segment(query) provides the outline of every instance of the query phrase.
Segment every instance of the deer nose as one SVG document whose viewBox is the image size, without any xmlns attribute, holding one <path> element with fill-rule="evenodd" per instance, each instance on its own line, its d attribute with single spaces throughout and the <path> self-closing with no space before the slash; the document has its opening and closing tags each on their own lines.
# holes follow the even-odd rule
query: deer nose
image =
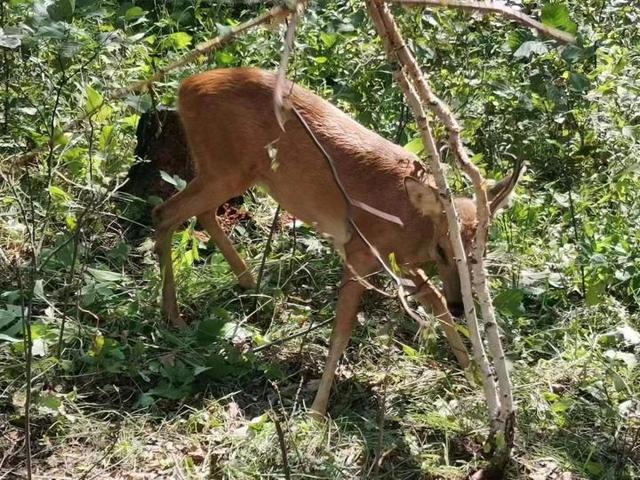
<svg viewBox="0 0 640 480">
<path fill-rule="evenodd" d="M 464 314 L 464 307 L 462 303 L 452 303 L 454 304 L 449 304 L 449 308 L 450 312 L 453 317 L 462 317 Z"/>
</svg>

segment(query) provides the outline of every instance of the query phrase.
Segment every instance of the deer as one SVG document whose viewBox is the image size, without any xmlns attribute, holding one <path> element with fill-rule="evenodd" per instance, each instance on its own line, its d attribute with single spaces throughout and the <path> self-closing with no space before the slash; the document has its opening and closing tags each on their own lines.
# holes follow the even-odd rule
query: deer
<svg viewBox="0 0 640 480">
<path fill-rule="evenodd" d="M 429 291 L 420 291 L 424 281 L 421 268 L 434 263 L 442 284 L 447 307 L 454 317 L 462 315 L 462 298 L 456 263 L 448 235 L 448 224 L 434 179 L 415 155 L 361 125 L 328 101 L 301 86 L 286 80 L 287 101 L 304 121 L 297 121 L 291 114 L 281 129 L 274 112 L 274 91 L 277 80 L 276 73 L 254 68 L 214 69 L 185 78 L 179 87 L 177 105 L 195 167 L 195 176 L 184 189 L 154 209 L 153 214 L 156 227 L 156 252 L 159 258 L 162 280 L 162 310 L 174 326 L 184 326 L 178 307 L 171 257 L 172 232 L 190 218 L 195 216 L 229 264 L 241 287 L 249 289 L 257 285 L 250 270 L 221 228 L 216 217 L 217 208 L 232 197 L 240 196 L 252 186 L 260 184 L 281 207 L 329 239 L 345 264 L 335 309 L 335 321 L 329 343 L 329 349 L 319 387 L 310 410 L 319 417 L 325 416 L 337 365 L 351 337 L 364 290 L 371 285 L 361 280 L 378 272 L 381 260 L 393 255 L 407 278 L 413 282 L 412 295 L 427 307 L 433 304 Z M 466 251 L 470 253 L 477 224 L 475 201 L 469 197 L 454 198 Z M 495 213 L 506 204 L 518 180 L 519 170 L 488 189 L 491 213 Z M 340 190 L 326 158 L 310 137 L 309 130 L 331 158 L 338 178 L 353 201 L 366 208 L 350 207 Z M 388 221 L 387 215 L 401 221 Z M 350 225 L 357 225 L 357 236 Z"/>
</svg>

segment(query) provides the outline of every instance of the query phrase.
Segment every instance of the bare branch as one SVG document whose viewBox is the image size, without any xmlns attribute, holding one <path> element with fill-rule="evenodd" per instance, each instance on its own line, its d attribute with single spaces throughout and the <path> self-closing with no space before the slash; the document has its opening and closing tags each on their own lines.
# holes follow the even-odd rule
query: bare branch
<svg viewBox="0 0 640 480">
<path fill-rule="evenodd" d="M 340 179 L 332 158 L 319 141 L 308 125 L 304 118 L 296 108 L 292 106 L 292 111 L 315 145 L 322 154 L 328 165 L 333 178 L 344 199 L 347 211 L 347 220 L 349 225 L 357 236 L 368 248 L 371 253 L 380 264 L 382 268 L 396 284 L 397 288 L 397 295 L 400 302 L 407 314 L 416 321 L 419 325 L 424 326 L 425 324 L 424 320 L 410 308 L 407 302 L 405 288 L 407 286 L 413 287 L 415 285 L 413 281 L 401 277 L 396 274 L 382 257 L 376 248 L 366 237 L 359 228 L 354 219 L 352 213 L 352 208 L 354 203 Z M 347 267 L 356 274 L 355 280 L 369 288 L 372 286 L 361 277 L 347 263 Z"/>
<path fill-rule="evenodd" d="M 216 50 L 236 39 L 241 34 L 270 21 L 279 22 L 292 12 L 285 6 L 275 6 L 268 11 L 248 21 L 232 27 L 225 33 L 199 45 L 176 61 L 158 71 L 152 76 L 145 80 L 138 81 L 114 91 L 108 95 L 104 95 L 102 102 L 91 111 L 83 114 L 62 126 L 61 131 L 66 132 L 75 128 L 83 122 L 97 113 L 107 101 L 120 99 L 130 94 L 147 90 L 151 90 L 152 85 L 163 78 L 170 72 L 195 61 L 201 56 Z"/>
<path fill-rule="evenodd" d="M 285 38 L 284 47 L 277 75 L 277 79 L 274 91 L 274 112 L 279 126 L 284 132 L 285 114 L 285 109 L 290 110 L 290 105 L 284 105 L 284 92 L 285 78 L 290 55 L 293 48 L 295 30 L 298 19 L 304 7 L 302 2 L 298 2 L 296 11 L 292 14 L 288 24 Z"/>
<path fill-rule="evenodd" d="M 286 480 L 290 480 L 291 476 L 290 468 L 288 458 L 288 454 L 285 437 L 278 414 L 274 412 L 271 416 L 272 420 L 274 423 L 276 430 L 281 453 L 283 464 L 284 476 Z"/>
<path fill-rule="evenodd" d="M 469 11 L 474 11 L 496 13 L 527 27 L 533 28 L 542 33 L 558 41 L 565 43 L 575 43 L 576 39 L 574 35 L 544 24 L 513 8 L 508 6 L 501 2 L 487 1 L 459 0 L 385 0 L 389 3 L 415 7 L 422 6 L 433 8 L 451 8 Z"/>
<path fill-rule="evenodd" d="M 460 137 L 461 129 L 447 105 L 434 95 L 412 54 L 404 42 L 387 7 L 379 0 L 370 0 L 370 10 L 377 28 L 387 47 L 387 51 L 392 61 L 394 56 L 403 68 L 399 73 L 398 78 L 416 117 L 426 147 L 431 156 L 430 163 L 444 204 L 450 227 L 450 238 L 457 258 L 464 303 L 475 357 L 485 378 L 485 389 L 494 431 L 505 433 L 506 449 L 501 447 L 498 462 L 505 460 L 513 441 L 514 409 L 511 385 L 489 290 L 484 260 L 489 226 L 492 214 L 489 205 L 485 180 L 479 170 L 470 160 Z M 455 157 L 468 178 L 472 181 L 476 195 L 476 212 L 478 223 L 475 240 L 474 250 L 467 262 L 464 254 L 454 210 L 446 180 L 438 162 L 439 155 L 422 105 L 429 107 L 446 128 L 449 134 L 449 145 Z M 473 304 L 472 291 L 478 296 L 489 347 L 496 367 L 499 396 L 482 343 L 478 320 Z M 470 261 L 472 268 L 473 285 L 470 277 L 468 267 Z M 513 182 L 517 181 L 519 171 L 513 173 Z"/>
<path fill-rule="evenodd" d="M 422 136 L 424 146 L 429 154 L 429 162 L 446 214 L 449 226 L 449 236 L 456 259 L 460 281 L 466 320 L 470 331 L 474 357 L 483 375 L 483 385 L 494 432 L 499 428 L 496 422 L 498 418 L 500 406 L 498 394 L 491 367 L 485 353 L 473 299 L 472 286 L 465 252 L 461 236 L 457 214 L 440 160 L 439 152 L 422 104 L 432 107 L 436 101 L 413 56 L 406 45 L 387 6 L 380 0 L 368 0 L 369 11 L 379 35 L 383 41 L 388 57 L 393 63 L 398 62 L 401 68 L 396 77 L 399 82 L 412 109 Z M 444 119 L 451 120 L 451 116 Z"/>
</svg>

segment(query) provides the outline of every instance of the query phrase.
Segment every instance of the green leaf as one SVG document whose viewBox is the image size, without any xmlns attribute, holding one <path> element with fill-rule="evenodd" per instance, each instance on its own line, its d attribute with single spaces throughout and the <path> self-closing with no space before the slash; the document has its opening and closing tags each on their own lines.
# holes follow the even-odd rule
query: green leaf
<svg viewBox="0 0 640 480">
<path fill-rule="evenodd" d="M 114 131 L 114 125 L 106 125 L 102 130 L 99 137 L 99 146 L 100 150 L 107 150 L 110 146 L 114 137 L 113 133 Z"/>
<path fill-rule="evenodd" d="M 188 48 L 192 42 L 192 36 L 185 32 L 175 32 L 167 37 L 166 41 L 164 42 L 165 46 L 170 46 L 175 48 L 179 50 Z"/>
<path fill-rule="evenodd" d="M 541 13 L 541 19 L 543 24 L 559 29 L 572 34 L 575 34 L 577 30 L 577 25 L 571 20 L 569 11 L 566 5 L 559 3 L 551 3 L 544 6 Z"/>
<path fill-rule="evenodd" d="M 204 343 L 208 343 L 214 341 L 222 336 L 223 328 L 228 321 L 223 319 L 217 318 L 209 318 L 202 321 L 198 324 L 197 331 L 197 335 L 198 340 Z"/>
<path fill-rule="evenodd" d="M 514 30 L 508 35 L 507 43 L 511 50 L 517 50 L 525 41 L 533 39 L 530 33 L 524 30 Z"/>
<path fill-rule="evenodd" d="M 55 21 L 67 21 L 71 19 L 75 10 L 75 0 L 56 0 L 47 7 L 47 12 L 50 18 Z"/>
<path fill-rule="evenodd" d="M 557 414 L 562 414 L 568 410 L 572 407 L 574 403 L 573 399 L 566 397 L 561 397 L 556 401 L 552 403 L 551 408 L 552 411 Z"/>
<path fill-rule="evenodd" d="M 41 413 L 57 413 L 62 406 L 62 402 L 60 398 L 54 395 L 46 393 L 43 393 L 36 398 L 36 404 Z"/>
<path fill-rule="evenodd" d="M 596 477 L 600 477 L 600 479 L 604 471 L 604 468 L 602 464 L 597 462 L 592 461 L 588 461 L 585 465 L 585 469 L 592 475 Z"/>
<path fill-rule="evenodd" d="M 235 61 L 235 57 L 232 53 L 228 52 L 221 51 L 216 53 L 215 58 L 216 62 L 222 65 L 233 65 Z"/>
<path fill-rule="evenodd" d="M 636 330 L 628 325 L 623 325 L 616 330 L 616 332 L 627 345 L 640 345 L 640 333 Z"/>
<path fill-rule="evenodd" d="M 327 57 L 323 56 L 317 56 L 319 57 L 314 57 L 314 59 L 315 63 L 319 64 L 323 64 L 327 62 Z"/>
<path fill-rule="evenodd" d="M 85 108 L 86 113 L 89 114 L 95 113 L 98 109 L 102 107 L 103 103 L 103 97 L 100 93 L 90 86 L 88 85 L 86 88 L 86 92 L 87 98 Z"/>
<path fill-rule="evenodd" d="M 388 255 L 388 259 L 391 270 L 395 273 L 399 275 L 401 274 L 401 268 L 397 261 L 396 257 L 394 252 L 392 252 Z"/>
<path fill-rule="evenodd" d="M 622 128 L 622 135 L 628 138 L 633 140 L 638 141 L 640 140 L 640 125 L 627 125 Z"/>
<path fill-rule="evenodd" d="M 423 143 L 421 137 L 417 137 L 415 138 L 404 145 L 404 149 L 416 155 L 419 155 L 424 149 Z"/>
<path fill-rule="evenodd" d="M 6 334 L 0 333 L 0 341 L 5 341 L 11 343 L 18 343 L 23 341 L 19 339 Z"/>
<path fill-rule="evenodd" d="M 52 141 L 55 145 L 62 146 L 67 145 L 69 141 L 69 135 L 64 132 L 60 127 L 59 125 L 55 125 L 54 132 L 52 137 Z"/>
<path fill-rule="evenodd" d="M 544 54 L 548 52 L 548 49 L 544 43 L 539 41 L 527 41 L 522 43 L 518 49 L 514 53 L 514 57 L 517 59 L 524 58 L 528 58 L 535 54 Z"/>
<path fill-rule="evenodd" d="M 55 204 L 65 204 L 72 198 L 66 192 L 59 187 L 51 185 L 48 190 L 50 195 L 52 199 Z"/>
<path fill-rule="evenodd" d="M 249 423 L 249 428 L 255 432 L 258 432 L 262 430 L 264 426 L 268 423 L 269 418 L 268 414 L 265 413 L 257 417 L 252 418 Z"/>
<path fill-rule="evenodd" d="M 575 45 L 567 45 L 563 50 L 561 56 L 567 63 L 573 63 L 577 61 L 582 57 L 584 53 L 583 49 Z"/>
<path fill-rule="evenodd" d="M 168 183 L 174 186 L 179 191 L 183 190 L 186 186 L 187 182 L 176 175 L 172 176 L 163 170 L 160 170 L 160 174 L 162 179 Z"/>
<path fill-rule="evenodd" d="M 135 6 L 128 9 L 125 14 L 125 18 L 126 20 L 130 20 L 135 19 L 144 15 L 145 11 L 139 6 Z"/>
<path fill-rule="evenodd" d="M 524 308 L 522 303 L 524 295 L 523 291 L 520 289 L 509 289 L 499 293 L 494 300 L 494 305 L 501 313 L 505 313 L 514 316 L 518 316 L 524 312 Z"/>
<path fill-rule="evenodd" d="M 8 35 L 0 32 L 0 47 L 11 49 L 18 48 L 21 44 L 21 40 L 18 36 Z"/>
<path fill-rule="evenodd" d="M 585 92 L 589 90 L 590 86 L 590 81 L 585 75 L 578 73 L 571 72 L 569 78 L 569 83 L 572 89 L 579 92 Z"/>
<path fill-rule="evenodd" d="M 638 363 L 638 358 L 633 353 L 614 350 L 607 350 L 604 354 L 605 358 L 615 361 L 620 361 L 625 363 L 628 368 L 634 368 Z"/>
<path fill-rule="evenodd" d="M 588 282 L 585 294 L 585 299 L 588 306 L 594 306 L 600 304 L 604 298 L 606 291 L 607 283 L 599 279 L 595 279 Z"/>
<path fill-rule="evenodd" d="M 332 33 L 321 32 L 320 35 L 321 40 L 325 46 L 327 48 L 331 48 L 336 42 L 338 38 L 338 34 Z"/>
<path fill-rule="evenodd" d="M 418 351 L 413 348 L 407 345 L 403 344 L 402 345 L 402 349 L 404 354 L 410 358 L 415 358 L 419 356 Z"/>
</svg>

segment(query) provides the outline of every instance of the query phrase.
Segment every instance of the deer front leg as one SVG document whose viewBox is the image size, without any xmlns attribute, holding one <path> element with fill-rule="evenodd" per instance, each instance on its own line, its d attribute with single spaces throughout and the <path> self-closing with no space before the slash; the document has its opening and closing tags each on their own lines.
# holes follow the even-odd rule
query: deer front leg
<svg viewBox="0 0 640 480">
<path fill-rule="evenodd" d="M 348 265 L 345 269 L 336 307 L 336 321 L 332 333 L 329 346 L 329 351 L 320 384 L 311 408 L 312 414 L 317 417 L 323 417 L 326 413 L 329 398 L 337 365 L 349 341 L 353 329 L 365 286 L 357 280 L 357 275 L 367 275 L 375 270 L 375 261 L 368 253 L 357 256 L 353 255 L 347 258 Z"/>
<path fill-rule="evenodd" d="M 436 318 L 443 329 L 452 350 L 462 368 L 466 369 L 470 363 L 468 352 L 456 328 L 456 324 L 447 306 L 444 296 L 423 272 L 419 270 L 413 279 L 418 288 L 412 295 L 415 298 L 424 306 L 431 309 Z"/>
</svg>

